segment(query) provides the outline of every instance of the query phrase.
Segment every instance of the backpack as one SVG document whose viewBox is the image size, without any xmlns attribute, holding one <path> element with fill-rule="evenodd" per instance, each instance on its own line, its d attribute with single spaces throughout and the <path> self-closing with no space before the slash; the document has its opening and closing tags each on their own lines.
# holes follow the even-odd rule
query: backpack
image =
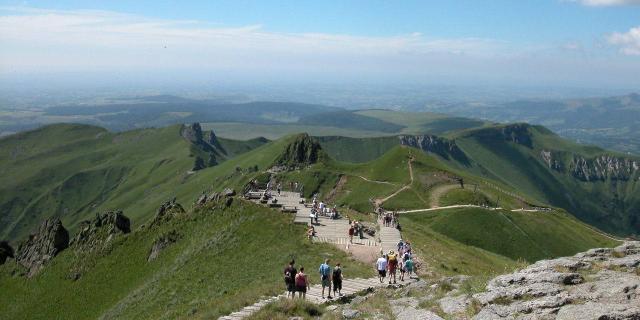
<svg viewBox="0 0 640 320">
<path fill-rule="evenodd" d="M 388 262 L 394 264 L 398 263 L 397 262 L 397 258 L 395 254 L 389 254 L 388 257 Z"/>
<path fill-rule="evenodd" d="M 287 268 L 285 271 L 284 278 L 285 283 L 292 283 L 293 281 L 293 275 L 291 275 L 291 269 Z"/>
</svg>

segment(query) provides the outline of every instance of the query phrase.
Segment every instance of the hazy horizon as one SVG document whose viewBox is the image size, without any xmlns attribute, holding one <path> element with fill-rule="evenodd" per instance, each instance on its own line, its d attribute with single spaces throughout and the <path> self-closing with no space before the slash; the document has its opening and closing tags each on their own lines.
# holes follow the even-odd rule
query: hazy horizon
<svg viewBox="0 0 640 320">
<path fill-rule="evenodd" d="M 408 85 L 465 87 L 564 88 L 600 89 L 614 93 L 632 91 L 640 85 L 640 10 L 637 0 L 548 0 L 536 2 L 493 1 L 489 4 L 470 1 L 450 3 L 409 1 L 393 5 L 385 2 L 326 2 L 301 6 L 293 2 L 191 2 L 188 7 L 172 2 L 159 3 L 143 1 L 133 3 L 124 1 L 96 2 L 59 1 L 54 4 L 43 1 L 0 1 L 0 81 L 5 87 L 96 88 L 114 86 L 148 88 L 269 86 L 322 85 Z"/>
</svg>

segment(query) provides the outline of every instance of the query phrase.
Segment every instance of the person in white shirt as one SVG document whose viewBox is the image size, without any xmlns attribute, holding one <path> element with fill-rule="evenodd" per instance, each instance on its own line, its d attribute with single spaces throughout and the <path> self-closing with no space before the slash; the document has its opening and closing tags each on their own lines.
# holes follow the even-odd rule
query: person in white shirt
<svg viewBox="0 0 640 320">
<path fill-rule="evenodd" d="M 380 282 L 383 283 L 386 276 L 387 263 L 387 259 L 386 259 L 383 254 L 377 261 L 376 264 L 376 268 L 378 272 Z"/>
</svg>

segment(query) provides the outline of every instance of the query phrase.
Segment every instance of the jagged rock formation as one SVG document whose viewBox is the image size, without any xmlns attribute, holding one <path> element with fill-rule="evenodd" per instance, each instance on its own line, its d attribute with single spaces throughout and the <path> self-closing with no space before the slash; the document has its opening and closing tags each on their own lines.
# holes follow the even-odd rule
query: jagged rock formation
<svg viewBox="0 0 640 320">
<path fill-rule="evenodd" d="M 220 161 L 220 159 L 224 159 L 227 154 L 217 138 L 213 130 L 205 134 L 202 130 L 200 123 L 194 123 L 190 125 L 182 125 L 180 132 L 181 136 L 191 143 L 192 143 L 192 153 L 195 157 L 194 162 L 193 171 L 199 170 L 217 165 Z"/>
<path fill-rule="evenodd" d="M 468 163 L 469 161 L 463 151 L 458 147 L 454 141 L 431 135 L 403 135 L 398 137 L 401 145 L 404 145 L 417 148 L 429 153 L 434 153 L 446 159 L 453 158 L 463 163 Z"/>
<path fill-rule="evenodd" d="M 294 141 L 290 143 L 276 161 L 277 165 L 289 167 L 289 168 L 302 167 L 318 162 L 323 153 L 320 144 L 306 134 L 300 134 Z"/>
<path fill-rule="evenodd" d="M 126 234 L 131 231 L 130 224 L 130 219 L 124 215 L 122 211 L 118 210 L 119 211 L 112 211 L 99 214 L 92 220 L 88 221 L 84 221 L 81 223 L 80 230 L 72 240 L 71 243 L 72 246 L 82 247 L 90 251 L 99 247 L 102 242 L 108 242 L 115 236 L 119 234 Z"/>
<path fill-rule="evenodd" d="M 628 158 L 604 154 L 593 158 L 587 158 L 583 156 L 574 154 L 567 155 L 571 159 L 566 165 L 562 163 L 563 153 L 549 150 L 542 150 L 540 154 L 542 160 L 546 163 L 548 168 L 552 169 L 558 172 L 568 172 L 574 177 L 583 181 L 603 181 L 608 179 L 626 181 L 632 179 L 640 170 L 640 161 Z"/>
<path fill-rule="evenodd" d="M 7 241 L 0 241 L 0 265 L 4 264 L 8 258 L 14 258 L 14 251 L 13 249 Z"/>
<path fill-rule="evenodd" d="M 225 188 L 222 192 L 218 193 L 219 192 L 214 192 L 208 195 L 204 194 L 204 193 L 197 199 L 196 204 L 198 206 L 203 206 L 210 203 L 216 203 L 225 197 L 225 205 L 226 207 L 230 206 L 233 200 L 231 197 L 235 196 L 236 194 L 235 190 L 230 188 Z"/>
<path fill-rule="evenodd" d="M 187 140 L 195 144 L 200 144 L 203 140 L 203 135 L 201 127 L 199 123 L 194 123 L 190 125 L 184 125 L 182 126 L 180 131 L 180 135 Z"/>
<path fill-rule="evenodd" d="M 626 158 L 617 157 L 609 155 L 602 155 L 592 159 L 588 159 L 581 156 L 575 156 L 575 154 L 569 165 L 570 170 L 573 176 L 581 180 L 586 181 L 602 180 L 611 179 L 627 181 L 640 169 L 640 162 Z"/>
<path fill-rule="evenodd" d="M 37 233 L 30 235 L 28 239 L 20 244 L 17 251 L 16 260 L 28 270 L 28 277 L 33 276 L 39 272 L 45 264 L 63 250 L 67 248 L 69 244 L 69 235 L 59 218 L 51 218 L 44 221 L 40 226 Z"/>
<path fill-rule="evenodd" d="M 177 232 L 173 230 L 168 233 L 163 235 L 154 242 L 150 251 L 148 258 L 148 263 L 156 259 L 162 251 L 171 245 L 179 240 L 181 236 Z"/>
<path fill-rule="evenodd" d="M 636 319 L 640 319 L 640 242 L 628 242 L 614 249 L 606 248 L 594 249 L 568 257 L 540 261 L 514 273 L 496 277 L 487 284 L 486 292 L 475 294 L 471 299 L 482 307 L 474 319 Z"/>
<path fill-rule="evenodd" d="M 150 225 L 152 227 L 154 226 L 170 220 L 175 217 L 185 213 L 185 211 L 181 205 L 177 203 L 175 197 L 173 200 L 167 201 L 161 205 L 157 211 L 155 216 Z"/>
</svg>

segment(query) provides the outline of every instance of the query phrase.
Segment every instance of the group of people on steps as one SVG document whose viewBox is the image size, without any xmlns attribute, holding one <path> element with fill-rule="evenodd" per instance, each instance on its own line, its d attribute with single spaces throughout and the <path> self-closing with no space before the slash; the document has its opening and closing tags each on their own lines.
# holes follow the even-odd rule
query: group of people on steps
<svg viewBox="0 0 640 320">
<path fill-rule="evenodd" d="M 416 267 L 409 247 L 409 251 L 398 251 L 398 254 L 392 250 L 385 254 L 383 253 L 380 258 L 376 261 L 376 268 L 378 272 L 378 276 L 380 283 L 383 283 L 388 276 L 388 284 L 397 284 L 397 271 L 400 270 L 400 281 L 404 281 L 406 275 L 410 279 Z M 401 246 L 399 242 L 399 247 Z"/>
<path fill-rule="evenodd" d="M 326 299 L 333 299 L 333 297 L 342 296 L 342 283 L 343 277 L 341 265 L 338 261 L 332 271 L 332 269 L 327 258 L 320 266 L 318 270 L 322 287 L 322 298 L 325 299 L 325 288 L 327 291 Z M 306 299 L 306 293 L 310 287 L 310 282 L 307 274 L 304 273 L 304 267 L 301 266 L 298 271 L 295 267 L 295 262 L 293 259 L 284 270 L 284 280 L 287 291 L 287 297 L 295 298 L 295 293 L 297 292 L 299 298 Z M 330 294 L 333 290 L 333 296 Z"/>
</svg>

